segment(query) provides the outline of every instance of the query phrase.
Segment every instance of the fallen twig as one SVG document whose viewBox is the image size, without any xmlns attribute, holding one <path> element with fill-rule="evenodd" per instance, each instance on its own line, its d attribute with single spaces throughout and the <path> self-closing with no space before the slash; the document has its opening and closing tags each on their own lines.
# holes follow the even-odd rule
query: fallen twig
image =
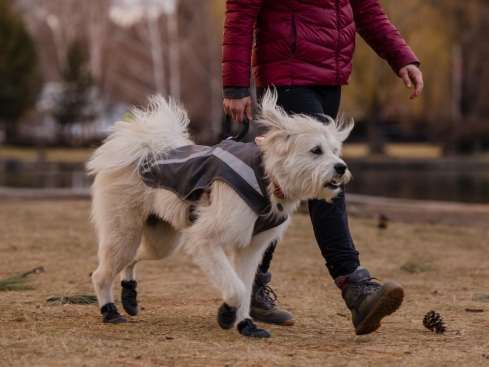
<svg viewBox="0 0 489 367">
<path fill-rule="evenodd" d="M 468 312 L 484 312 L 484 310 L 482 309 L 476 309 L 470 308 L 466 308 L 465 311 Z"/>
</svg>

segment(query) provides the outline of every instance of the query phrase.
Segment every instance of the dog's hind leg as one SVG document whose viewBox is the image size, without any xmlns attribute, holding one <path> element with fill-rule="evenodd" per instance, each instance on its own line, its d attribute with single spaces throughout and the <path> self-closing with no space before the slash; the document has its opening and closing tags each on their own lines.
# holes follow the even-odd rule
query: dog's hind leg
<svg viewBox="0 0 489 367">
<path fill-rule="evenodd" d="M 92 276 L 94 286 L 102 312 L 104 322 L 112 323 L 127 322 L 117 311 L 114 301 L 112 290 L 113 281 L 119 272 L 132 261 L 135 256 L 141 240 L 142 225 L 138 225 L 134 222 L 132 226 L 127 222 L 127 216 L 123 227 L 120 222 L 116 225 L 113 223 L 100 231 L 100 242 L 98 255 L 99 259 L 99 266 Z"/>
<path fill-rule="evenodd" d="M 133 261 L 121 271 L 121 284 L 122 288 L 121 295 L 121 301 L 124 309 L 129 315 L 134 316 L 138 313 L 136 270 L 136 265 L 139 261 L 146 260 L 155 260 L 169 257 L 176 253 L 180 249 L 182 235 L 180 231 L 175 230 L 170 224 L 160 219 L 155 215 L 150 215 L 145 224 L 143 230 L 142 240 L 135 257 Z"/>
</svg>

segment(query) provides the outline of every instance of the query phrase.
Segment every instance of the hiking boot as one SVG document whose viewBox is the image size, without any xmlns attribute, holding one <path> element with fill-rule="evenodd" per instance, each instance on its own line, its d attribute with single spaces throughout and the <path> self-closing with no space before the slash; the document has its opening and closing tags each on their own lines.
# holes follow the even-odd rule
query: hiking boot
<svg viewBox="0 0 489 367">
<path fill-rule="evenodd" d="M 362 335 L 371 333 L 378 329 L 381 325 L 381 320 L 394 312 L 400 307 L 404 297 L 404 290 L 400 284 L 393 282 L 389 282 L 383 285 L 371 281 L 370 272 L 366 269 L 360 268 L 349 275 L 341 282 L 342 296 L 352 313 L 352 321 L 357 335 Z"/>
<path fill-rule="evenodd" d="M 292 314 L 287 311 L 278 308 L 275 303 L 277 296 L 267 284 L 271 279 L 271 272 L 264 273 L 258 272 L 255 277 L 255 281 L 253 286 L 250 312 L 250 316 L 254 319 L 262 322 L 280 325 L 289 326 L 294 325 L 294 318 Z M 271 296 L 271 295 L 273 295 L 273 300 Z"/>
</svg>

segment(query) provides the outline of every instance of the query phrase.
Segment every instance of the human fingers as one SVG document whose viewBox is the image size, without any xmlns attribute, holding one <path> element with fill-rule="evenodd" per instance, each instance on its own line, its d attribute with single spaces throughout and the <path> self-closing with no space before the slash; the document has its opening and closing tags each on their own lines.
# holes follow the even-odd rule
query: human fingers
<svg viewBox="0 0 489 367">
<path fill-rule="evenodd" d="M 243 114 L 244 108 L 240 110 L 239 105 L 240 104 L 237 104 L 235 99 L 228 98 L 224 98 L 223 105 L 225 114 L 229 116 L 230 116 L 235 120 L 239 122 L 243 121 L 239 121 L 239 117 L 237 116 L 243 116 Z"/>
<path fill-rule="evenodd" d="M 409 73 L 407 65 L 399 70 L 399 75 L 402 79 L 406 87 L 406 88 L 410 88 L 412 86 L 410 76 L 409 78 Z"/>
<path fill-rule="evenodd" d="M 414 91 L 409 98 L 414 99 L 419 96 L 422 91 L 424 87 L 423 77 L 422 76 L 422 72 L 417 69 L 412 73 L 411 78 L 412 82 L 413 80 L 414 86 Z"/>
<path fill-rule="evenodd" d="M 240 123 L 242 123 L 242 117 L 244 112 L 245 106 L 243 99 L 233 99 L 225 98 L 223 102 L 224 110 L 226 114 L 230 116 L 235 120 Z"/>
<path fill-rule="evenodd" d="M 230 103 L 230 99 L 225 98 L 223 101 L 223 107 L 225 114 L 231 116 L 231 110 L 229 105 Z"/>
<path fill-rule="evenodd" d="M 248 97 L 248 100 L 245 107 L 245 112 L 248 119 L 250 122 L 252 119 L 252 102 L 250 97 Z"/>
</svg>

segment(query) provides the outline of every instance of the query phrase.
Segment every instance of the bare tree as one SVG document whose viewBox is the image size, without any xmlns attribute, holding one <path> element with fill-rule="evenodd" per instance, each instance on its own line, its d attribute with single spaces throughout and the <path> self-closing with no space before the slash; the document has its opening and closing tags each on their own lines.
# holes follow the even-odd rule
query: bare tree
<svg viewBox="0 0 489 367">
<path fill-rule="evenodd" d="M 156 92 L 182 100 L 189 110 L 195 130 L 202 132 L 203 140 L 211 140 L 218 135 L 222 113 L 220 73 L 220 41 L 222 20 L 213 12 L 209 11 L 209 2 L 197 2 L 193 0 L 141 0 L 132 2 L 117 0 L 84 1 L 80 0 L 14 0 L 23 13 L 40 47 L 41 59 L 47 80 L 60 80 L 60 71 L 64 61 L 68 45 L 76 39 L 80 39 L 86 44 L 89 51 L 89 66 L 100 92 L 99 102 L 104 110 L 118 101 L 138 105 L 144 103 L 147 95 Z"/>
</svg>

